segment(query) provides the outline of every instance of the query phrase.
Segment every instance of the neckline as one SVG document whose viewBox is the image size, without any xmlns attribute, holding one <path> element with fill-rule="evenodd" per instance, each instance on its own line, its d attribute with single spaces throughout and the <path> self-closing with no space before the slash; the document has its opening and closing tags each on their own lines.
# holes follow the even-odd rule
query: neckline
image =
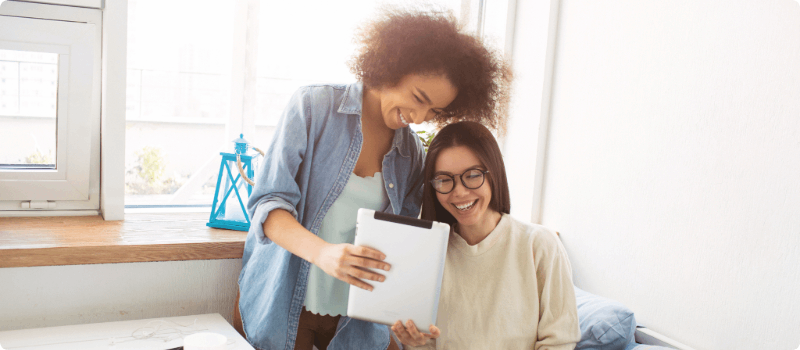
<svg viewBox="0 0 800 350">
<path fill-rule="evenodd" d="M 353 175 L 358 178 L 367 180 L 376 178 L 380 178 L 381 173 L 382 172 L 378 171 L 371 176 L 367 176 L 363 177 L 358 175 L 353 172 L 352 175 Z"/>
<path fill-rule="evenodd" d="M 476 256 L 483 254 L 490 250 L 502 239 L 508 235 L 506 233 L 509 229 L 511 224 L 507 214 L 503 213 L 496 227 L 480 242 L 474 245 L 469 245 L 466 240 L 453 230 L 451 229 L 449 242 L 452 246 L 465 255 Z"/>
</svg>

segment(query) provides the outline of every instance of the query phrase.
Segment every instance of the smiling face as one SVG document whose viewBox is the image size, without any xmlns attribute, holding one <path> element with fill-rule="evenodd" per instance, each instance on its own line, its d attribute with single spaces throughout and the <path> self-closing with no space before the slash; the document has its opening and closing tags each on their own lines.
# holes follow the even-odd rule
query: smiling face
<svg viewBox="0 0 800 350">
<path fill-rule="evenodd" d="M 444 75 L 429 75 L 411 74 L 402 78 L 396 86 L 379 90 L 380 111 L 386 125 L 391 129 L 397 129 L 405 127 L 412 123 L 419 124 L 432 119 L 451 103 L 457 96 L 457 90 Z"/>
<path fill-rule="evenodd" d="M 459 227 L 459 233 L 472 232 L 483 234 L 487 234 L 493 230 L 501 214 L 489 207 L 492 197 L 491 185 L 488 177 L 493 175 L 489 173 L 486 180 L 481 186 L 475 189 L 466 188 L 457 175 L 452 191 L 446 194 L 436 193 L 437 201 L 457 220 Z M 464 146 L 456 146 L 441 150 L 435 163 L 434 177 L 439 174 L 446 174 L 450 175 L 461 174 L 470 169 L 488 170 L 470 149 Z"/>
</svg>

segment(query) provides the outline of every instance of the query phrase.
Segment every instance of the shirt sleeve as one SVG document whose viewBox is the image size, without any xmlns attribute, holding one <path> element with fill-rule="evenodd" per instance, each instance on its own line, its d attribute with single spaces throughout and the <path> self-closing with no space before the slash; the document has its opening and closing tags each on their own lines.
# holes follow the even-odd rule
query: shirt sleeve
<svg viewBox="0 0 800 350">
<path fill-rule="evenodd" d="M 534 256 L 538 257 L 536 269 L 540 308 L 537 336 L 537 341 L 534 347 L 535 350 L 573 350 L 580 338 L 580 334 L 575 296 L 572 281 L 571 266 L 563 246 L 554 233 L 548 231 L 543 233 L 546 238 L 534 246 Z"/>
<path fill-rule="evenodd" d="M 268 244 L 273 242 L 263 232 L 263 224 L 268 215 L 272 210 L 281 209 L 288 211 L 296 218 L 298 214 L 296 209 L 301 197 L 300 189 L 295 179 L 302 163 L 306 151 L 310 126 L 308 105 L 305 101 L 307 96 L 307 88 L 301 88 L 292 96 L 288 105 L 281 116 L 269 147 L 258 169 L 252 194 L 248 202 L 247 209 L 251 218 L 250 233 L 255 235 L 260 243 Z"/>
</svg>

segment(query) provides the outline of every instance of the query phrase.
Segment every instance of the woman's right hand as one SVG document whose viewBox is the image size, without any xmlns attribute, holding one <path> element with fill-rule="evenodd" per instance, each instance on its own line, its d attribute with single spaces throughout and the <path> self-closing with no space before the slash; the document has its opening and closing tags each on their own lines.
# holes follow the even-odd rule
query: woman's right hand
<svg viewBox="0 0 800 350">
<path fill-rule="evenodd" d="M 381 261 L 385 259 L 385 255 L 379 251 L 371 248 L 344 243 L 342 244 L 328 244 L 321 248 L 312 262 L 326 273 L 336 278 L 354 286 L 367 290 L 372 291 L 373 287 L 362 280 L 369 280 L 381 282 L 385 281 L 385 276 L 365 269 L 368 268 L 388 271 L 391 267 L 388 263 Z"/>
<path fill-rule="evenodd" d="M 430 325 L 429 330 L 430 334 L 420 333 L 412 320 L 408 320 L 405 325 L 399 320 L 390 327 L 401 343 L 407 346 L 421 346 L 426 344 L 429 339 L 436 339 L 441 335 L 440 331 L 435 325 Z"/>
</svg>

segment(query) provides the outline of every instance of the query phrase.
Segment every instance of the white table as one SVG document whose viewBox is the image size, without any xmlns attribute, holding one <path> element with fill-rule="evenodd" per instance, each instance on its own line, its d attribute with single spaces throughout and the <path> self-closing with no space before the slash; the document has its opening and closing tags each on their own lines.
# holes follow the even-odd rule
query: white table
<svg viewBox="0 0 800 350">
<path fill-rule="evenodd" d="M 196 332 L 211 332 L 221 334 L 228 338 L 227 350 L 255 350 L 220 314 L 211 314 L 151 319 L 53 327 L 8 331 L 0 332 L 0 346 L 6 350 L 126 350 L 130 349 L 145 350 L 167 350 L 183 345 L 183 337 Z M 140 337 L 154 331 L 161 324 L 156 336 L 145 339 L 137 339 L 132 336 L 134 332 Z"/>
</svg>

